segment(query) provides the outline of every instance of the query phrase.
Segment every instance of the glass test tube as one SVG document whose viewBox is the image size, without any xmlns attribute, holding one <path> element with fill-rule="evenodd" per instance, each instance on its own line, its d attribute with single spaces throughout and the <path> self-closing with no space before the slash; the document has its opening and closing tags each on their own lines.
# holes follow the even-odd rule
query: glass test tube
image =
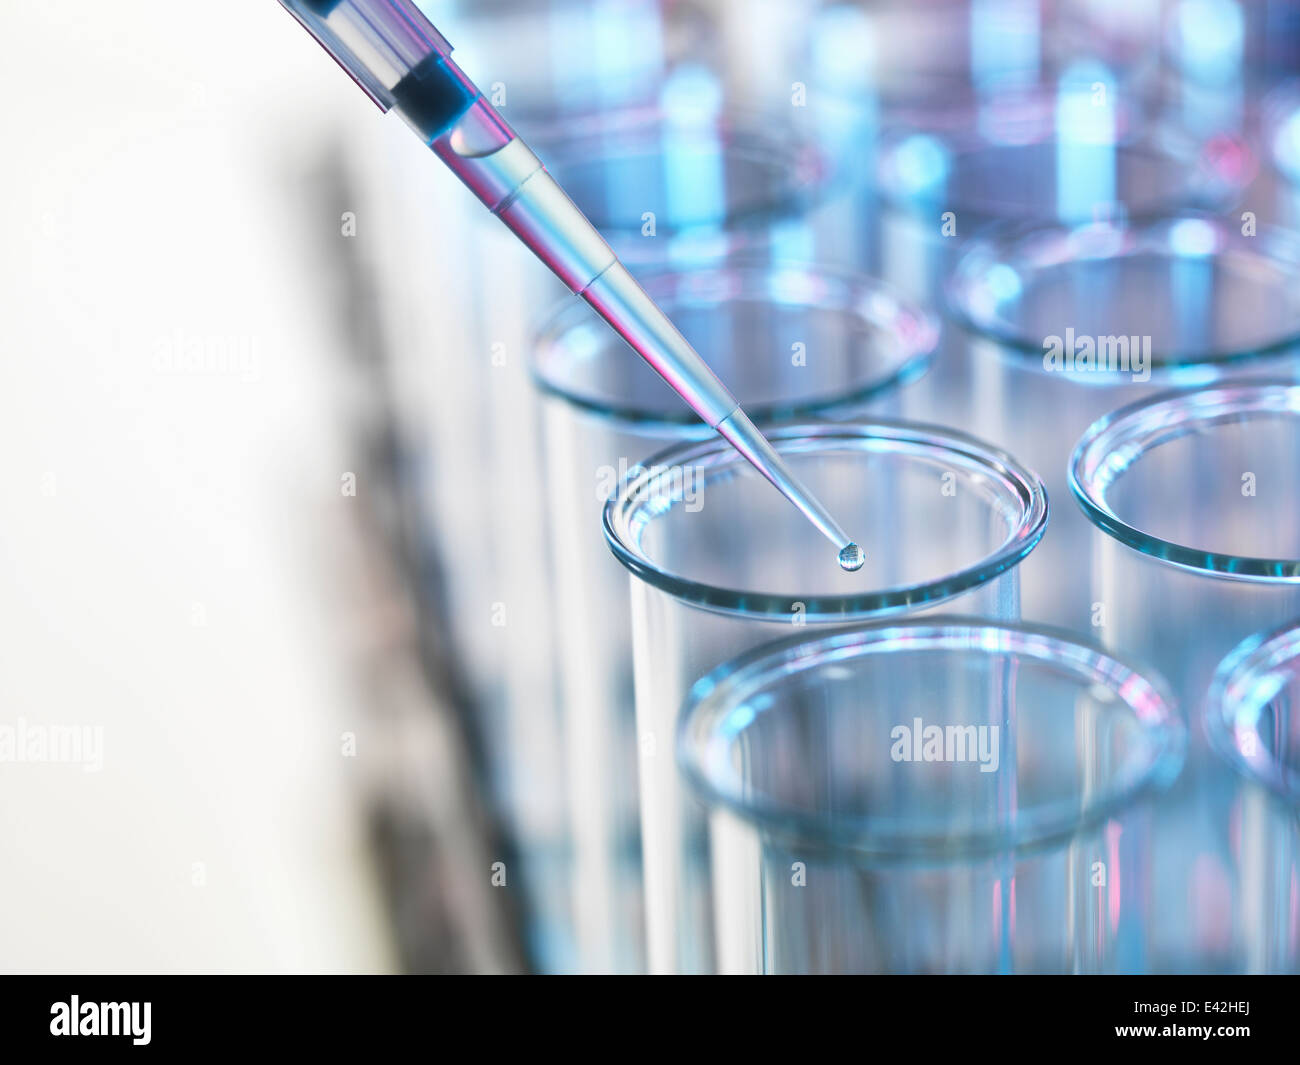
<svg viewBox="0 0 1300 1065">
<path fill-rule="evenodd" d="M 547 532 L 553 556 L 554 610 L 572 835 L 574 902 L 582 958 L 597 971 L 633 971 L 644 968 L 644 925 L 631 636 L 626 572 L 609 556 L 600 528 L 600 510 L 641 458 L 674 442 L 710 439 L 713 435 L 642 361 L 631 357 L 620 340 L 583 304 L 566 301 L 532 347 L 532 372 L 541 397 L 547 488 Z M 903 384 L 922 372 L 936 336 L 935 322 L 871 280 L 813 266 L 776 263 L 748 252 L 696 270 L 648 277 L 645 288 L 725 381 L 732 382 L 742 406 L 760 426 L 782 416 L 841 417 L 864 410 L 887 411 Z"/>
<path fill-rule="evenodd" d="M 958 96 L 975 89 L 994 90 L 1035 80 L 1054 52 L 1049 2 L 1037 0 L 869 0 L 825 2 L 810 22 L 807 34 L 808 72 L 817 93 L 871 100 L 882 115 L 918 123 L 940 118 Z"/>
<path fill-rule="evenodd" d="M 943 305 L 967 330 L 947 330 L 928 376 L 906 395 L 905 417 L 955 426 L 1010 450 L 1046 478 L 1050 497 L 1063 498 L 1069 447 L 1086 426 L 1111 409 L 1156 390 L 1141 373 L 1055 371 L 1043 365 L 1049 341 L 1153 342 L 1154 356 L 1176 361 L 1201 354 L 1188 327 L 1169 337 L 1161 322 L 1205 320 L 1207 303 L 1195 282 L 1197 274 L 1231 274 L 1239 283 L 1264 262 L 1261 278 L 1276 291 L 1288 268 L 1273 261 L 1266 243 L 1243 238 L 1229 217 L 1212 223 L 1225 254 L 1211 257 L 1180 247 L 1157 248 L 1161 226 L 1123 220 L 1196 205 L 1217 207 L 1236 196 L 1250 169 L 1233 142 L 1220 144 L 1147 119 L 1147 106 L 1102 68 L 1072 63 L 1055 74 L 993 89 L 971 86 L 946 113 L 947 123 L 883 125 L 871 167 L 880 207 L 861 212 L 872 239 L 861 244 L 871 257 L 864 265 L 916 300 Z M 1072 513 L 1062 513 L 1027 565 L 1024 616 L 1069 627 L 1090 627 L 1088 524 Z M 1210 301 L 1219 319 L 1216 356 L 1244 351 L 1231 331 L 1247 332 L 1251 312 Z M 1183 215 L 1164 215 L 1170 225 Z"/>
<path fill-rule="evenodd" d="M 865 625 L 776 641 L 727 663 L 697 683 L 682 717 L 677 750 L 683 774 L 710 813 L 708 834 L 720 966 L 724 971 L 760 973 L 1104 973 L 1140 969 L 1145 953 L 1141 903 L 1149 855 L 1132 813 L 1146 795 L 1168 784 L 1181 766 L 1187 730 L 1160 682 L 1096 648 L 1051 631 L 938 616 Z"/>
<path fill-rule="evenodd" d="M 1106 645 L 1150 661 L 1167 679 L 1183 707 L 1200 707 L 1216 666 L 1241 639 L 1300 617 L 1300 511 L 1294 500 L 1300 472 L 1300 385 L 1293 382 L 1228 382 L 1183 393 L 1166 393 L 1124 408 L 1093 425 L 1077 445 L 1071 464 L 1071 487 L 1086 516 L 1105 534 L 1096 538 L 1093 577 L 1099 635 Z M 1149 903 L 1156 971 L 1237 972 L 1252 965 L 1245 921 L 1254 857 L 1268 849 L 1264 826 L 1250 815 L 1245 789 L 1194 733 L 1186 773 L 1152 816 L 1154 855 Z"/>
<path fill-rule="evenodd" d="M 696 262 L 747 246 L 768 243 L 772 227 L 797 217 L 816 203 L 828 175 L 826 159 L 812 142 L 776 116 L 758 116 L 720 110 L 720 102 L 692 101 L 692 92 L 717 91 L 708 74 L 682 70 L 664 92 L 668 105 L 568 118 L 559 127 L 539 129 L 538 140 L 548 155 L 548 168 L 629 266 L 659 268 Z"/>
<path fill-rule="evenodd" d="M 1234 220 L 1196 212 L 1180 212 L 1127 222 L 1100 222 L 1077 226 L 1029 224 L 996 228 L 970 242 L 947 285 L 950 310 L 976 338 L 970 342 L 971 416 L 981 434 L 998 442 L 1044 473 L 1050 495 L 1064 499 L 1071 441 L 1107 412 L 1177 384 L 1193 385 L 1229 373 L 1278 373 L 1300 332 L 1300 295 L 1293 281 L 1300 266 L 1300 237 L 1265 225 L 1245 234 Z M 1024 616 L 1085 631 L 1097 625 L 1089 571 L 1095 530 L 1074 508 L 1063 508 L 1029 565 Z"/>
<path fill-rule="evenodd" d="M 1140 116 L 1126 114 L 1124 102 L 1098 108 L 1082 96 L 1083 87 L 1070 85 L 1055 92 L 1050 87 L 1017 93 L 1015 100 L 999 100 L 1004 110 L 985 111 L 991 105 L 981 101 L 963 124 L 953 131 L 917 131 L 907 127 L 883 132 L 877 152 L 877 183 L 887 201 L 939 219 L 950 211 L 953 228 L 971 235 L 989 220 L 1055 220 L 1078 223 L 1127 215 L 1136 216 L 1179 207 L 1214 207 L 1239 192 L 1239 170 L 1247 164 L 1238 145 L 1193 136 L 1172 125 L 1142 125 Z M 1070 113 L 1075 109 L 1082 111 L 1082 122 Z"/>
<path fill-rule="evenodd" d="M 1292 624 L 1277 632 L 1249 637 L 1226 658 L 1217 671 L 1204 709 L 1206 733 L 1213 748 L 1247 781 L 1241 800 L 1242 846 L 1254 848 L 1243 856 L 1242 919 L 1246 969 L 1260 974 L 1300 971 L 1300 714 L 1300 627 Z"/>
<path fill-rule="evenodd" d="M 1047 523 L 1047 500 L 1040 480 L 1010 457 L 960 433 L 894 422 L 856 421 L 844 424 L 796 425 L 770 429 L 769 438 L 803 482 L 839 514 L 866 549 L 865 567 L 846 575 L 789 507 L 725 445 L 710 441 L 680 445 L 641 462 L 644 471 L 626 481 L 605 510 L 605 532 L 616 557 L 631 573 L 631 610 L 649 963 L 652 971 L 712 971 L 715 966 L 703 819 L 684 794 L 673 762 L 672 739 L 684 697 L 703 674 L 750 647 L 805 625 L 850 621 L 955 602 L 968 612 L 1004 620 L 1019 612 L 1018 562 L 1036 545 Z"/>
<path fill-rule="evenodd" d="M 776 122 L 762 124 L 715 107 L 703 107 L 682 86 L 701 91 L 708 74 L 693 68 L 672 73 L 661 89 L 662 105 L 571 117 L 548 124 L 537 118 L 532 129 L 549 168 L 622 258 L 641 274 L 664 272 L 672 263 L 694 264 L 770 244 L 770 236 L 816 198 L 824 175 L 816 150 Z M 584 761 L 601 735 L 617 742 L 603 721 L 570 712 L 575 687 L 573 639 L 587 617 L 584 574 L 547 564 L 582 561 L 581 543 L 599 538 L 595 489 L 607 479 L 612 493 L 618 476 L 604 476 L 677 436 L 649 434 L 646 448 L 618 447 L 573 471 L 558 464 L 583 461 L 575 442 L 554 436 L 554 403 L 542 403 L 521 377 L 510 378 L 527 391 L 505 410 L 499 434 L 506 442 L 501 461 L 514 472 L 508 483 L 530 479 L 539 490 L 536 508 L 514 526 L 542 529 L 525 550 L 516 544 L 509 551 L 531 573 L 547 578 L 545 599 L 530 598 L 526 638 L 546 650 L 555 668 L 552 680 L 560 699 L 554 724 L 545 723 L 558 750 L 549 751 L 539 786 L 546 786 L 547 805 L 563 811 L 552 827 L 557 890 L 565 896 L 568 971 L 636 971 L 643 965 L 637 836 L 625 833 L 618 803 L 591 788 L 605 784 L 600 766 Z M 691 413 L 584 305 L 568 297 L 554 326 L 576 345 L 568 354 L 544 341 L 545 352 L 530 355 L 543 391 L 571 395 L 598 418 L 601 408 L 662 421 L 674 434 L 701 429 Z M 899 372 L 913 363 L 908 353 L 874 346 L 856 332 L 839 349 L 831 306 L 838 297 L 800 291 L 798 271 L 773 271 L 770 302 L 786 301 L 786 325 L 793 329 L 800 300 L 822 301 L 820 317 L 809 312 L 806 343 L 848 352 L 862 361 L 830 366 L 826 357 L 798 381 L 805 389 L 825 388 L 812 402 L 836 402 L 840 387 L 859 396 L 887 383 L 892 371 L 883 364 L 897 356 Z M 677 324 L 701 347 L 742 309 L 752 310 L 763 301 L 743 273 L 725 272 L 704 275 L 729 291 L 687 291 L 683 282 L 676 303 L 693 318 Z M 569 505 L 554 498 L 579 483 L 589 511 L 579 541 L 568 539 L 572 527 L 550 520 Z M 533 349 L 524 321 L 537 315 L 515 315 L 518 330 L 502 344 L 510 352 Z M 884 305 L 859 315 L 856 328 L 886 330 Z M 735 297 L 731 314 L 706 323 L 702 312 Z M 519 714 L 532 715 L 536 696 L 513 700 Z M 528 747 L 514 744 L 529 765 L 539 764 Z M 530 307 L 549 305 L 516 296 L 511 303 Z M 595 542 L 596 559 L 609 566 L 603 546 Z M 674 301 L 665 283 L 654 290 L 659 297 Z M 743 377 L 733 373 L 732 382 L 746 396 Z M 537 632 L 550 631 L 553 644 L 536 640 Z M 744 277 L 743 293 L 729 290 Z"/>
<path fill-rule="evenodd" d="M 1089 219 L 1176 205 L 1220 202 L 1222 179 L 1206 146 L 1170 125 L 1147 122 L 1144 96 L 1109 67 L 1071 45 L 1067 62 L 1052 57 L 1039 18 L 1024 18 L 1025 4 L 948 5 L 967 9 L 942 19 L 945 29 L 937 32 L 933 9 L 906 4 L 827 6 L 809 34 L 810 61 L 819 74 L 819 90 L 807 109 L 837 167 L 861 179 L 853 231 L 868 254 L 880 255 L 882 263 L 846 260 L 896 283 L 910 294 L 924 257 L 917 254 L 918 241 L 943 258 L 994 219 Z M 892 58 L 907 64 L 916 56 L 935 65 L 930 77 L 909 68 L 900 83 L 920 95 L 898 97 L 857 56 L 880 37 Z M 911 37 L 925 37 L 923 49 L 895 47 L 896 35 L 880 29 L 896 18 L 913 24 Z M 1005 47 L 1007 39 L 1022 34 L 1028 47 L 1021 53 Z"/>
</svg>

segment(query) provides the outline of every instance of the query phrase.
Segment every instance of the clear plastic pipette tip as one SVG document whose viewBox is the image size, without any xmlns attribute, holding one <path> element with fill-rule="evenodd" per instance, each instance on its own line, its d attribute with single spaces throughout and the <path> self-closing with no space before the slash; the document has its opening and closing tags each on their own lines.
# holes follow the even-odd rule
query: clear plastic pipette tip
<svg viewBox="0 0 1300 1065">
<path fill-rule="evenodd" d="M 865 554 L 856 542 L 852 541 L 817 498 L 797 479 L 776 450 L 738 406 L 730 415 L 715 426 L 716 431 L 727 440 L 770 482 L 837 548 L 839 565 L 848 573 L 860 569 L 865 561 Z"/>
</svg>

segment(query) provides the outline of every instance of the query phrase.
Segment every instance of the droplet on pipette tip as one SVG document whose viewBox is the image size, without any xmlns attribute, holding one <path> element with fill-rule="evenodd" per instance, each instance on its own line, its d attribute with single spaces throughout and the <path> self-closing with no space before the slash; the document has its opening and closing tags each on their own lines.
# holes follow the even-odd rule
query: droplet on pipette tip
<svg viewBox="0 0 1300 1065">
<path fill-rule="evenodd" d="M 863 566 L 865 561 L 865 553 L 857 544 L 851 542 L 839 552 L 838 561 L 841 568 L 847 572 L 855 572 Z"/>
</svg>

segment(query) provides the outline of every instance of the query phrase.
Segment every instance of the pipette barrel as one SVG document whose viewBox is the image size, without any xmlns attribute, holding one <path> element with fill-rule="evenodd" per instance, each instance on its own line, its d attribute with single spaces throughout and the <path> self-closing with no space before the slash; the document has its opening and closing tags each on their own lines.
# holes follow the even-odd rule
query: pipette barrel
<svg viewBox="0 0 1300 1065">
<path fill-rule="evenodd" d="M 451 46 L 411 0 L 280 0 L 383 111 L 395 110 L 471 191 L 575 293 L 583 297 L 668 383 L 707 424 L 721 433 L 841 550 L 851 542 L 824 508 L 805 491 L 742 411 L 731 393 L 618 260 L 611 248 L 484 96 L 451 59 Z"/>
</svg>

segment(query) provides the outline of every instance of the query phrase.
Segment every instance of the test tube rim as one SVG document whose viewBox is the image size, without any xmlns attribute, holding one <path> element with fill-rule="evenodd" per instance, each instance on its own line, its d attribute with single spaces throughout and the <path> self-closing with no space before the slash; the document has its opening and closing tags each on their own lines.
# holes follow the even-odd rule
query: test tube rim
<svg viewBox="0 0 1300 1065">
<path fill-rule="evenodd" d="M 1216 670 L 1205 699 L 1201 722 L 1211 748 L 1235 771 L 1246 779 L 1262 785 L 1279 798 L 1300 810 L 1300 770 L 1285 768 L 1276 757 L 1260 760 L 1255 765 L 1234 740 L 1233 720 L 1239 720 L 1243 711 L 1259 712 L 1277 697 L 1282 674 L 1300 675 L 1300 624 L 1292 622 L 1273 631 L 1251 635 L 1238 644 L 1224 659 Z"/>
<path fill-rule="evenodd" d="M 837 302 L 804 300 L 796 306 L 810 310 L 828 310 L 851 317 L 892 342 L 897 349 L 887 361 L 888 371 L 845 390 L 811 396 L 797 401 L 747 402 L 742 389 L 735 388 L 746 412 L 757 425 L 822 415 L 835 409 L 865 402 L 916 380 L 926 372 L 940 336 L 939 319 L 884 282 L 872 276 L 819 263 L 767 258 L 753 253 L 740 253 L 716 262 L 682 269 L 652 271 L 640 279 L 646 291 L 671 319 L 675 311 L 688 302 L 676 294 L 683 284 L 700 283 L 711 277 L 739 277 L 744 291 L 709 300 L 700 297 L 697 304 L 760 303 L 762 293 L 749 294 L 748 283 L 755 278 L 789 274 L 836 285 L 844 297 Z M 593 321 L 594 313 L 584 303 L 568 298 L 555 306 L 536 330 L 529 348 L 528 373 L 540 392 L 614 425 L 652 433 L 658 431 L 709 439 L 714 431 L 682 402 L 678 411 L 601 400 L 560 382 L 563 375 L 543 369 L 549 353 L 564 347 L 564 337 L 573 329 Z M 631 352 L 619 352 L 618 356 L 635 357 Z"/>
<path fill-rule="evenodd" d="M 951 75 L 952 66 L 945 64 L 932 70 L 908 70 L 904 76 L 844 87 L 815 74 L 814 87 L 840 104 L 872 105 L 888 119 L 888 127 L 923 132 L 968 132 L 974 125 L 971 112 L 980 101 L 1007 96 L 1034 96 L 1054 105 L 1058 98 L 1061 78 L 1083 58 L 1105 67 L 1113 76 L 1114 95 L 1122 106 L 1135 97 L 1150 110 L 1150 87 L 1143 84 L 1159 63 L 1154 58 L 1133 70 L 1133 63 L 1120 56 L 1102 54 L 1099 48 L 1103 44 L 1075 25 L 1062 25 L 1039 43 L 1042 47 L 1033 67 L 1025 67 L 988 80 L 972 80 L 969 69 L 960 75 Z M 911 0 L 877 0 L 876 7 L 917 14 L 933 25 L 933 14 Z M 949 6 L 959 9 L 970 6 L 963 0 L 954 0 Z M 963 49 L 962 60 L 969 67 L 969 53 Z"/>
<path fill-rule="evenodd" d="M 632 470 L 603 510 L 602 521 L 607 543 L 617 559 L 637 578 L 687 604 L 712 613 L 755 620 L 790 619 L 797 601 L 807 622 L 869 620 L 946 601 L 997 578 L 1025 558 L 1043 537 L 1049 517 L 1049 503 L 1043 479 L 1010 455 L 967 434 L 946 427 L 886 419 L 839 422 L 805 422 L 767 427 L 764 435 L 779 453 L 826 446 L 889 444 L 897 451 L 908 445 L 917 453 L 944 450 L 1000 480 L 1020 506 L 1019 519 L 998 548 L 970 566 L 918 584 L 831 595 L 790 595 L 724 587 L 666 571 L 641 551 L 635 518 L 651 481 L 684 466 L 714 462 L 714 471 L 744 467 L 745 460 L 719 437 L 675 443 L 640 463 L 641 471 Z"/>
<path fill-rule="evenodd" d="M 871 171 L 872 187 L 883 202 L 903 213 L 950 211 L 988 226 L 1017 224 L 1025 218 L 1024 200 L 976 198 L 959 189 L 942 194 L 922 191 L 910 194 L 893 187 L 884 172 L 900 145 L 918 135 L 945 142 L 953 159 L 974 157 L 978 152 L 1023 150 L 1057 144 L 1056 134 L 1032 136 L 1000 142 L 978 133 L 978 113 L 974 113 L 950 126 L 919 126 L 913 122 L 891 122 L 881 126 L 879 149 Z M 1114 212 L 1134 220 L 1182 211 L 1218 211 L 1238 201 L 1247 184 L 1242 178 L 1203 172 L 1201 156 L 1213 139 L 1200 137 L 1165 118 L 1147 122 L 1125 110 L 1119 134 L 1110 147 L 1132 158 L 1160 159 L 1173 171 L 1188 175 L 1176 193 L 1158 196 L 1135 206 L 1116 199 Z M 1043 96 L 1039 101 L 1044 117 L 1039 121 L 1055 120 L 1054 97 L 1036 87 L 1025 96 Z M 1040 224 L 1079 225 L 1088 219 L 1039 216 L 1034 220 Z"/>
<path fill-rule="evenodd" d="M 656 128 L 675 127 L 678 136 L 696 137 L 708 132 L 733 153 L 738 146 L 747 158 L 785 159 L 784 166 L 769 168 L 789 177 L 777 197 L 750 208 L 728 212 L 724 217 L 706 222 L 674 223 L 670 215 L 655 218 L 654 255 L 641 256 L 638 249 L 645 243 L 641 219 L 622 227 L 601 216 L 590 205 L 580 204 L 590 220 L 625 261 L 637 264 L 660 261 L 664 251 L 703 234 L 723 234 L 725 251 L 747 246 L 754 232 L 776 222 L 799 217 L 830 191 L 834 175 L 829 157 L 813 138 L 806 136 L 793 124 L 785 121 L 777 134 L 772 116 L 727 105 L 712 113 L 675 119 L 660 102 L 641 102 L 611 109 L 600 109 L 557 115 L 550 121 L 536 120 L 524 130 L 531 146 L 551 174 L 572 194 L 572 178 L 565 170 L 577 162 L 608 159 L 607 144 L 644 137 Z M 662 147 L 657 151 L 646 157 L 663 157 Z"/>
<path fill-rule="evenodd" d="M 1168 787 L 1180 774 L 1187 750 L 1188 724 L 1166 681 L 1157 673 L 1071 631 L 1032 623 L 1007 622 L 957 615 L 931 616 L 861 623 L 772 641 L 722 664 L 694 684 L 678 717 L 676 747 L 679 769 L 696 799 L 708 807 L 722 808 L 761 831 L 814 854 L 848 854 L 867 864 L 930 864 L 1003 855 L 1023 856 L 1037 853 L 1122 814 Z M 1080 811 L 1077 801 L 1059 800 L 1045 804 L 1007 833 L 974 832 L 953 837 L 937 826 L 928 835 L 914 830 L 886 832 L 890 820 L 864 816 L 838 822 L 832 831 L 822 818 L 774 802 L 758 803 L 745 796 L 736 776 L 721 782 L 705 764 L 705 753 L 693 740 L 692 729 L 706 714 L 721 714 L 742 695 L 751 699 L 773 681 L 865 653 L 888 653 L 891 648 L 945 650 L 944 642 L 956 640 L 953 650 L 1025 657 L 1074 671 L 1082 687 L 1100 683 L 1124 704 L 1153 739 L 1148 758 L 1122 787 L 1115 785 Z"/>
<path fill-rule="evenodd" d="M 969 334 L 992 341 L 1014 356 L 1037 356 L 1024 364 L 1029 368 L 1041 368 L 1042 336 L 1028 336 L 1013 326 L 992 322 L 972 310 L 969 292 L 978 271 L 1005 264 L 1016 257 L 1009 249 L 1051 236 L 1066 239 L 1093 226 L 1113 228 L 1122 239 L 1148 242 L 1151 234 L 1167 230 L 1180 222 L 1191 221 L 1212 227 L 1218 239 L 1230 242 L 1233 253 L 1275 263 L 1294 271 L 1300 270 L 1300 233 L 1278 226 L 1260 226 L 1255 237 L 1247 238 L 1217 215 L 1195 210 L 1179 210 L 1087 224 L 1067 224 L 1037 221 L 1001 223 L 982 228 L 965 248 L 944 282 L 944 315 Z M 1251 347 L 1192 352 L 1172 358 L 1165 353 L 1152 351 L 1151 370 L 1171 383 L 1198 383 L 1239 370 L 1242 363 L 1288 354 L 1300 345 L 1300 319 L 1291 330 Z M 1061 373 L 1071 384 L 1104 386 L 1113 383 L 1112 375 Z M 1226 248 L 1217 248 L 1206 260 L 1224 255 Z"/>
<path fill-rule="evenodd" d="M 1119 517 L 1106 501 L 1106 491 L 1115 480 L 1153 448 L 1207 425 L 1211 427 L 1253 414 L 1292 414 L 1300 421 L 1300 380 L 1253 379 L 1224 381 L 1193 390 L 1171 390 L 1131 403 L 1098 419 L 1084 433 L 1072 451 L 1067 475 L 1071 493 L 1087 518 L 1103 532 L 1124 545 L 1171 567 L 1235 581 L 1280 585 L 1300 585 L 1300 559 L 1275 559 L 1215 552 L 1176 543 L 1145 532 Z M 1127 457 L 1122 463 L 1111 458 L 1117 454 Z M 1233 398 L 1246 396 L 1246 403 Z"/>
</svg>

